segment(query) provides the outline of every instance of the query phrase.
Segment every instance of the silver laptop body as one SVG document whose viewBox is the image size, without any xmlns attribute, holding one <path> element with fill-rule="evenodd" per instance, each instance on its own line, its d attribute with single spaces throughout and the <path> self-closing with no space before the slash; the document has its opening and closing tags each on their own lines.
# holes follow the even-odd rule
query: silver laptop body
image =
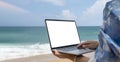
<svg viewBox="0 0 120 62">
<path fill-rule="evenodd" d="M 51 19 L 45 19 L 46 29 L 47 27 L 48 36 L 50 44 L 51 50 L 54 50 L 55 49 L 63 53 L 66 53 L 76 55 L 80 55 L 86 53 L 93 51 L 89 49 L 88 48 L 84 49 L 77 49 L 77 45 L 81 42 L 80 41 L 78 33 L 76 24 L 75 20 L 65 20 Z"/>
</svg>

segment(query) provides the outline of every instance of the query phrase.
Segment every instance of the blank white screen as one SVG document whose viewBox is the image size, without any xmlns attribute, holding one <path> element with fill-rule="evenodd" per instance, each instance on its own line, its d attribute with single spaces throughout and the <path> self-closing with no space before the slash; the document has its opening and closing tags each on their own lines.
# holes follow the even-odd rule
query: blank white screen
<svg viewBox="0 0 120 62">
<path fill-rule="evenodd" d="M 67 21 L 46 21 L 49 34 L 51 45 L 53 48 L 56 47 L 64 46 L 76 44 L 80 43 L 80 42 L 77 30 L 75 22 Z"/>
</svg>

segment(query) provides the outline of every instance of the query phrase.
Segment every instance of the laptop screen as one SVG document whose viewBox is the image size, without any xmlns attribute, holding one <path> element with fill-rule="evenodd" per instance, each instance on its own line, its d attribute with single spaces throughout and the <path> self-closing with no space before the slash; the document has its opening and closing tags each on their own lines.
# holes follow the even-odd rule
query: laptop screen
<svg viewBox="0 0 120 62">
<path fill-rule="evenodd" d="M 51 45 L 52 48 L 64 46 L 72 45 L 80 43 L 80 41 L 77 30 L 75 21 L 63 21 L 65 20 L 59 21 L 61 20 L 57 21 L 53 20 L 54 21 L 50 20 L 46 20 L 46 24 L 48 31 L 50 41 Z"/>
</svg>

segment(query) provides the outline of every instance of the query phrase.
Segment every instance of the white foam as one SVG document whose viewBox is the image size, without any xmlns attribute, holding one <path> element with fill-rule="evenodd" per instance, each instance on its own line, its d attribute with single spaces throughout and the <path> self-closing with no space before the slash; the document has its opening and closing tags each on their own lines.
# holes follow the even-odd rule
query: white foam
<svg viewBox="0 0 120 62">
<path fill-rule="evenodd" d="M 4 45 L 0 46 L 0 61 L 6 60 L 9 59 L 17 58 L 31 56 L 35 55 L 46 54 L 51 53 L 49 44 L 40 44 L 42 45 L 38 44 L 34 44 L 36 45 L 31 45 L 27 46 L 29 45 L 25 46 L 6 46 Z"/>
<path fill-rule="evenodd" d="M 42 44 L 36 43 L 38 44 L 30 45 L 23 46 L 17 45 L 18 46 L 8 45 L 0 45 L 0 61 L 11 59 L 23 57 L 25 57 L 37 55 L 47 54 L 51 53 L 49 44 Z M 82 42 L 84 42 L 83 40 Z"/>
</svg>

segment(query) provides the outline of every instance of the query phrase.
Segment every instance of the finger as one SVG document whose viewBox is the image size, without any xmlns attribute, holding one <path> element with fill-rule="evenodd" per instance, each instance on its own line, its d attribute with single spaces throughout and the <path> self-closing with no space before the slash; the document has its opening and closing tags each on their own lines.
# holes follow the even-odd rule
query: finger
<svg viewBox="0 0 120 62">
<path fill-rule="evenodd" d="M 56 50 L 52 50 L 52 52 L 54 55 L 58 54 L 58 51 Z"/>
<path fill-rule="evenodd" d="M 83 46 L 78 47 L 78 49 L 81 48 L 82 49 L 83 48 L 87 48 L 87 46 L 85 45 L 81 45 Z"/>
<path fill-rule="evenodd" d="M 82 45 L 82 48 L 92 48 L 92 46 L 88 44 L 89 45 Z"/>
<path fill-rule="evenodd" d="M 53 55 L 55 55 L 55 51 L 53 49 L 52 51 Z"/>
<path fill-rule="evenodd" d="M 82 44 L 78 44 L 80 45 L 77 45 L 77 48 L 82 48 Z"/>
<path fill-rule="evenodd" d="M 55 53 L 54 49 L 53 51 L 52 49 L 52 53 Z"/>
<path fill-rule="evenodd" d="M 80 43 L 77 47 L 78 48 L 83 48 L 83 45 L 88 45 L 90 43 L 88 42 L 82 42 L 84 43 Z"/>
<path fill-rule="evenodd" d="M 92 42 L 88 41 L 83 42 L 80 44 L 84 45 L 89 44 Z"/>
</svg>

